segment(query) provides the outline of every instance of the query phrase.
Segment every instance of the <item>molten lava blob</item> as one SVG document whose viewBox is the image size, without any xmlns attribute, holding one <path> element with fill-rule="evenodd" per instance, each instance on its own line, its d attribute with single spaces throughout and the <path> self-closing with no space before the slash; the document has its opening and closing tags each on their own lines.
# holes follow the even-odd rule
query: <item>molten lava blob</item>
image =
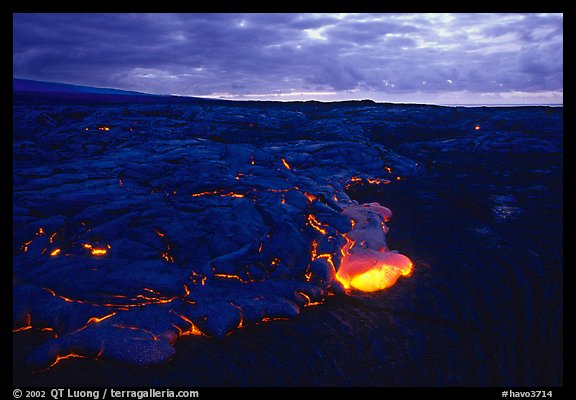
<svg viewBox="0 0 576 400">
<path fill-rule="evenodd" d="M 370 292 L 388 288 L 394 285 L 400 276 L 407 276 L 411 273 L 412 267 L 412 263 L 409 258 L 401 254 L 388 251 L 386 252 L 380 252 L 367 249 L 350 255 L 344 259 L 336 276 L 346 289 L 351 287 L 361 291 Z"/>
<path fill-rule="evenodd" d="M 354 228 L 344 236 L 347 242 L 341 250 L 342 260 L 336 276 L 339 282 L 347 289 L 353 288 L 361 291 L 370 292 L 392 287 L 400 276 L 407 276 L 411 273 L 413 264 L 409 258 L 394 251 L 389 250 L 385 240 L 385 235 L 388 229 L 384 222 L 389 220 L 392 215 L 390 210 L 376 203 L 348 206 L 343 211 L 353 222 Z"/>
</svg>

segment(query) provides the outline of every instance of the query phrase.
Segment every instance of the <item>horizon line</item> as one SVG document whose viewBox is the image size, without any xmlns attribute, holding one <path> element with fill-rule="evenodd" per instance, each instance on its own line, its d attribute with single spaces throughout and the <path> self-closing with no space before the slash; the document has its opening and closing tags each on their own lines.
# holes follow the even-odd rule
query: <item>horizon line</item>
<svg viewBox="0 0 576 400">
<path fill-rule="evenodd" d="M 547 103 L 543 102 L 529 103 L 469 103 L 465 102 L 451 103 L 436 102 L 416 101 L 397 101 L 377 100 L 370 98 L 355 98 L 332 100 L 321 100 L 316 98 L 300 99 L 282 99 L 281 96 L 272 94 L 268 95 L 261 95 L 262 98 L 244 98 L 256 96 L 250 94 L 229 96 L 215 95 L 195 95 L 173 94 L 166 94 L 143 92 L 132 89 L 122 89 L 113 87 L 99 86 L 91 86 L 82 84 L 52 81 L 45 81 L 25 78 L 21 78 L 13 76 L 13 80 L 17 79 L 41 83 L 65 85 L 98 89 L 103 90 L 112 90 L 128 92 L 149 96 L 157 96 L 201 99 L 225 101 L 258 102 L 300 103 L 307 102 L 332 103 L 345 102 L 356 102 L 369 101 L 378 104 L 402 104 L 459 107 L 519 107 L 523 106 L 527 107 L 536 106 L 563 107 L 563 102 L 559 103 Z M 298 94 L 286 93 L 289 96 Z M 326 93 L 331 95 L 336 93 Z"/>
</svg>

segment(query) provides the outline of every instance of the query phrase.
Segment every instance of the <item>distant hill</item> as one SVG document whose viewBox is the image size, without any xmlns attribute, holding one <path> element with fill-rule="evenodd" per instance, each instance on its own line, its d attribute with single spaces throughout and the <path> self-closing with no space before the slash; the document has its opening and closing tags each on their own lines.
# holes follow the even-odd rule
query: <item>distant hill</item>
<svg viewBox="0 0 576 400">
<path fill-rule="evenodd" d="M 62 103 L 62 104 L 70 102 L 91 104 L 98 103 L 120 103 L 124 102 L 139 103 L 148 103 L 152 102 L 165 103 L 179 102 L 185 99 L 176 96 L 149 94 L 140 92 L 123 90 L 108 88 L 102 88 L 61 83 L 29 80 L 16 78 L 13 78 L 13 102 L 19 102 L 21 101 L 34 103 L 39 102 Z M 188 98 L 191 102 L 195 98 Z"/>
<path fill-rule="evenodd" d="M 154 95 L 133 91 L 129 91 L 116 89 L 85 86 L 62 83 L 30 80 L 25 79 L 13 78 L 13 91 L 16 92 L 52 93 L 84 93 L 95 94 L 118 95 L 145 96 L 154 96 Z"/>
</svg>

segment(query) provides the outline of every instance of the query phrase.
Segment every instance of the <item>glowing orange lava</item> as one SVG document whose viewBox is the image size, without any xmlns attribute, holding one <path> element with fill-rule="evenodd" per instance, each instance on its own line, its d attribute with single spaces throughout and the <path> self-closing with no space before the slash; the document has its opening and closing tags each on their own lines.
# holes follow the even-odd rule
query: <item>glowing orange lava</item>
<svg viewBox="0 0 576 400">
<path fill-rule="evenodd" d="M 283 158 L 281 160 L 283 164 L 286 169 L 290 170 L 291 168 L 287 161 Z"/>
<path fill-rule="evenodd" d="M 342 259 L 336 277 L 345 289 L 356 289 L 361 291 L 370 292 L 392 287 L 400 276 L 409 276 L 412 270 L 413 264 L 408 257 L 388 249 L 385 240 L 385 233 L 389 230 L 383 222 L 389 220 L 392 214 L 390 210 L 376 203 L 370 203 L 359 206 L 352 206 L 345 208 L 343 212 L 355 221 L 354 228 L 345 235 L 346 243 L 341 249 Z"/>
<path fill-rule="evenodd" d="M 90 250 L 91 255 L 96 256 L 101 256 L 106 255 L 108 250 L 106 250 L 111 248 L 110 244 L 106 245 L 107 248 L 103 248 L 95 247 L 88 243 L 83 243 L 83 247 Z"/>
</svg>

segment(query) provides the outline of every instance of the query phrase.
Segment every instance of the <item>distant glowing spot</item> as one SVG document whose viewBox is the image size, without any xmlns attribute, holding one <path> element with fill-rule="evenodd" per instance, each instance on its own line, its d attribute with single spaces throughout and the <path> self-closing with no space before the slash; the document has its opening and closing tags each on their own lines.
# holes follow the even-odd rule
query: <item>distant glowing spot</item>
<svg viewBox="0 0 576 400">
<path fill-rule="evenodd" d="M 445 81 L 449 84 L 452 84 L 454 82 L 452 80 L 448 79 Z"/>
<path fill-rule="evenodd" d="M 110 129 L 109 127 L 105 126 L 102 126 L 98 127 L 98 130 L 103 131 L 109 131 Z"/>
<path fill-rule="evenodd" d="M 474 129 L 478 131 L 479 130 L 481 129 L 480 125 L 475 125 Z"/>
<path fill-rule="evenodd" d="M 51 256 L 55 256 L 59 254 L 61 251 L 61 249 L 57 248 L 53 250 L 50 254 Z"/>
</svg>

